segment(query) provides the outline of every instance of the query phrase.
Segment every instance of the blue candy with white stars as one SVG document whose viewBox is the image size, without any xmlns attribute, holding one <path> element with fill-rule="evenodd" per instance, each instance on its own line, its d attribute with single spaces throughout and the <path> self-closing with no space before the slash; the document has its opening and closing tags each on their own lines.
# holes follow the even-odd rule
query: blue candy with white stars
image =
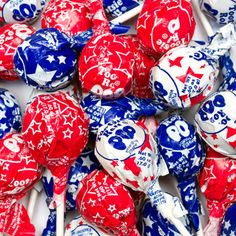
<svg viewBox="0 0 236 236">
<path fill-rule="evenodd" d="M 164 159 L 168 167 L 170 173 L 176 177 L 178 181 L 178 186 L 182 198 L 183 204 L 189 212 L 188 216 L 193 226 L 195 231 L 199 231 L 201 226 L 199 215 L 201 207 L 200 202 L 197 196 L 196 187 L 196 177 L 197 173 L 201 170 L 204 164 L 205 156 L 205 152 L 203 144 L 194 127 L 194 126 L 186 122 L 183 118 L 178 115 L 173 115 L 161 122 L 157 130 L 156 135 L 158 149 L 160 153 Z"/>
<path fill-rule="evenodd" d="M 69 173 L 67 185 L 66 200 L 66 210 L 71 211 L 76 209 L 76 196 L 80 181 L 88 174 L 94 170 L 100 168 L 100 165 L 95 156 L 93 150 L 86 148 L 75 162 L 71 167 Z M 42 180 L 47 197 L 46 201 L 48 206 L 49 206 L 52 200 L 53 196 L 53 185 L 54 185 L 52 176 L 50 172 L 46 170 L 42 178 Z M 50 214 L 48 218 L 47 225 L 43 232 L 43 236 L 50 236 L 55 235 L 56 229 L 56 209 L 50 209 Z"/>
<path fill-rule="evenodd" d="M 236 203 L 235 203 L 229 207 L 225 213 L 223 220 L 220 226 L 220 236 L 235 236 L 236 234 Z"/>
<path fill-rule="evenodd" d="M 73 39 L 61 32 L 56 29 L 50 28 L 45 29 L 41 29 L 32 35 L 25 39 L 25 40 L 22 44 L 18 46 L 14 58 L 14 63 L 16 71 L 19 76 L 26 84 L 34 87 L 40 90 L 46 90 L 50 91 L 65 87 L 69 84 L 73 77 L 77 67 L 77 58 L 78 56 L 76 50 L 72 48 L 73 43 Z"/>
<path fill-rule="evenodd" d="M 22 120 L 21 111 L 17 101 L 13 94 L 8 91 L 8 90 L 1 88 L 0 89 L 0 138 L 3 138 L 4 135 L 10 132 L 17 131 L 18 133 L 21 129 L 22 124 Z"/>
</svg>

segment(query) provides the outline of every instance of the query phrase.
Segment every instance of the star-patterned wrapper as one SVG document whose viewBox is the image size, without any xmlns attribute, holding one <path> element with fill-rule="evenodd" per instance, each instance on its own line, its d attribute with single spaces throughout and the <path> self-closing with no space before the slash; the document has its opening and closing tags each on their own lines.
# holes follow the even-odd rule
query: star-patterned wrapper
<svg viewBox="0 0 236 236">
<path fill-rule="evenodd" d="M 43 13 L 41 18 L 41 22 L 42 28 L 55 28 L 71 36 L 76 35 L 80 33 L 89 29 L 92 25 L 92 16 L 90 13 L 85 1 L 79 0 L 81 1 L 75 0 L 51 0 L 47 5 Z"/>
<path fill-rule="evenodd" d="M 0 140 L 6 134 L 10 132 L 15 131 L 19 132 L 21 128 L 22 122 L 21 111 L 18 103 L 14 95 L 7 90 L 2 88 L 0 88 Z"/>
<path fill-rule="evenodd" d="M 129 44 L 130 47 L 133 52 L 135 61 L 135 67 L 133 79 L 132 89 L 131 93 L 135 96 L 141 98 L 153 98 L 153 94 L 149 84 L 150 72 L 151 68 L 155 65 L 156 61 L 156 59 L 146 54 L 140 43 L 135 35 L 130 35 L 132 36 L 123 36 L 124 40 L 125 38 Z"/>
<path fill-rule="evenodd" d="M 142 236 L 164 236 L 162 235 L 171 236 L 181 236 L 181 235 L 178 231 L 174 225 L 169 222 L 157 211 L 156 207 L 152 205 L 149 199 L 148 198 L 145 202 L 143 209 L 142 216 Z M 168 207 L 173 208 L 176 215 L 181 221 L 191 234 L 191 230 L 190 223 L 186 215 L 188 213 L 187 212 L 182 205 L 181 201 L 176 197 L 172 196 L 171 194 L 165 193 L 165 196 L 168 203 Z"/>
<path fill-rule="evenodd" d="M 226 210 L 232 203 L 236 202 L 236 161 L 213 150 L 210 147 L 207 151 L 207 157 L 205 161 L 204 167 L 199 177 L 199 182 L 203 193 L 206 199 L 207 207 L 209 214 L 209 219 L 208 224 L 204 230 L 205 235 L 213 236 L 219 235 L 219 231 L 220 223 L 224 215 Z"/>
<path fill-rule="evenodd" d="M 235 219 L 236 213 L 236 203 L 235 203 L 229 207 L 225 213 L 223 220 L 221 223 L 220 230 L 220 236 L 225 236 L 229 235 L 230 236 L 234 236 L 236 233 L 236 223 Z"/>
<path fill-rule="evenodd" d="M 82 218 L 83 217 L 79 215 L 70 222 L 66 227 L 65 236 L 83 236 L 87 235 L 92 236 L 112 236 L 109 234 L 107 234 L 103 231 L 102 231 L 97 227 L 89 223 L 89 222 Z"/>
<path fill-rule="evenodd" d="M 82 86 L 85 92 L 91 92 L 100 97 L 114 99 L 126 95 L 131 91 L 132 79 L 134 72 L 134 56 L 127 41 L 120 37 L 110 33 L 109 25 L 102 4 L 102 0 L 97 0 L 95 1 L 91 1 L 90 8 L 93 15 L 93 24 L 94 34 L 93 36 L 84 48 L 79 59 L 79 73 Z"/>
<path fill-rule="evenodd" d="M 1 22 L 10 23 L 21 23 L 25 22 L 27 23 L 31 23 L 37 19 L 42 11 L 46 3 L 46 0 L 0 0 L 0 20 Z"/>
<path fill-rule="evenodd" d="M 178 115 L 174 115 L 167 118 L 159 124 L 159 126 L 156 132 L 156 137 L 159 151 L 168 166 L 169 172 L 177 178 L 178 184 L 184 207 L 188 210 L 188 216 L 190 221 L 193 227 L 196 232 L 203 229 L 201 227 L 201 221 L 199 215 L 200 211 L 198 210 L 201 209 L 199 200 L 197 196 L 196 183 L 196 176 L 203 166 L 205 158 L 205 154 L 203 144 L 200 138 L 196 132 L 193 125 L 190 124 Z"/>
<path fill-rule="evenodd" d="M 50 28 L 46 29 L 41 29 L 29 37 L 18 47 L 14 56 L 14 62 L 16 71 L 19 76 L 26 84 L 34 87 L 40 90 L 56 90 L 63 87 L 66 87 L 72 79 L 76 70 L 77 60 L 77 55 L 76 51 L 72 47 L 73 42 L 71 38 L 62 33 L 56 29 Z"/>
<path fill-rule="evenodd" d="M 134 203 L 132 198 L 128 190 L 124 186 L 109 175 L 104 171 L 95 170 L 84 178 L 81 182 L 78 193 L 76 201 L 78 210 L 81 214 L 87 221 L 103 230 L 110 235 L 125 236 L 125 235 L 136 236 L 140 236 L 136 228 L 136 215 Z"/>
<path fill-rule="evenodd" d="M 90 132 L 94 134 L 98 134 L 97 133 L 98 128 L 107 123 L 113 120 L 122 120 L 127 119 L 134 120 L 138 120 L 139 117 L 144 116 L 151 116 L 156 115 L 163 112 L 167 110 L 167 106 L 163 105 L 156 100 L 152 99 L 143 99 L 135 98 L 134 96 L 130 95 L 120 98 L 113 100 L 100 99 L 95 96 L 91 94 L 88 94 L 84 97 L 82 105 L 85 111 L 88 115 L 90 119 Z"/>
<path fill-rule="evenodd" d="M 229 91 L 220 91 L 215 93 L 209 97 L 203 102 L 198 111 L 195 115 L 195 124 L 199 135 L 203 138 L 205 142 L 218 152 L 223 154 L 232 158 L 236 158 L 236 123 L 235 125 L 236 116 L 234 110 L 232 106 L 236 100 L 236 96 L 233 92 Z"/>
<path fill-rule="evenodd" d="M 236 2 L 231 0 L 224 0 L 223 5 L 221 0 L 201 0 L 200 2 L 200 6 L 204 13 L 208 15 L 210 17 L 220 25 L 222 26 L 223 25 L 234 22 L 236 21 Z"/>
<path fill-rule="evenodd" d="M 88 140 L 88 132 L 89 120 L 78 102 L 65 93 L 59 92 L 58 93 L 52 94 L 38 95 L 31 104 L 27 106 L 23 122 L 22 133 L 23 131 L 23 136 L 34 158 L 42 165 L 47 167 L 52 173 L 54 180 L 54 199 L 51 206 L 53 209 L 54 205 L 54 201 L 57 205 L 57 196 L 65 193 L 68 175 L 70 167 L 80 154 L 84 148 Z"/>
<path fill-rule="evenodd" d="M 192 9 L 190 1 L 186 0 L 157 0 L 149 1 L 151 0 L 146 0 L 143 8 L 138 18 L 137 25 L 137 35 L 140 42 L 148 53 L 157 56 L 166 52 L 172 48 L 176 47 L 182 44 L 188 44 L 192 38 L 195 28 L 196 23 L 192 13 Z"/>
<path fill-rule="evenodd" d="M 20 78 L 18 76 L 14 69 L 13 57 L 15 53 L 17 48 L 24 40 L 26 38 L 33 34 L 36 30 L 34 28 L 25 24 L 21 24 L 16 23 L 12 24 L 8 24 L 4 26 L 0 27 L 0 39 L 1 37 L 0 44 L 0 79 L 11 80 L 16 80 Z"/>
</svg>

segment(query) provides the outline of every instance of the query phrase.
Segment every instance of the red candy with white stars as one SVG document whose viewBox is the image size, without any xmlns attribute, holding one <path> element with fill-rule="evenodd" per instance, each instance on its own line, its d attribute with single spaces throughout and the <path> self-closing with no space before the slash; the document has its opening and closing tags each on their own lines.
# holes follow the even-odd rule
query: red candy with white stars
<svg viewBox="0 0 236 236">
<path fill-rule="evenodd" d="M 109 175 L 104 171 L 95 170 L 84 178 L 81 182 L 79 190 L 76 201 L 77 201 L 77 206 L 79 211 L 86 220 L 94 224 L 105 231 L 111 235 L 123 236 L 127 235 L 132 236 L 138 236 L 139 234 L 136 228 L 136 216 L 134 203 L 132 198 L 128 191 L 122 184 L 118 182 Z"/>
<path fill-rule="evenodd" d="M 166 52 L 172 48 L 176 47 L 182 44 L 188 44 L 192 38 L 195 28 L 196 23 L 192 12 L 191 2 L 188 0 L 155 0 L 151 1 L 146 1 L 137 21 L 137 35 L 140 42 L 146 50 L 149 53 L 157 56 Z"/>
<path fill-rule="evenodd" d="M 21 24 L 16 23 L 12 24 L 8 24 L 2 27 L 0 27 L 0 79 L 11 80 L 16 80 L 19 78 L 14 69 L 13 57 L 17 48 L 24 40 L 26 38 L 31 35 L 35 32 L 34 28 L 25 24 Z"/>
<path fill-rule="evenodd" d="M 66 0 L 51 0 L 48 4 L 42 15 L 41 22 L 42 28 L 55 28 L 71 36 L 76 35 L 88 29 L 92 26 L 91 15 L 88 8 L 85 3 L 85 1 L 71 0 L 70 1 Z"/>
</svg>

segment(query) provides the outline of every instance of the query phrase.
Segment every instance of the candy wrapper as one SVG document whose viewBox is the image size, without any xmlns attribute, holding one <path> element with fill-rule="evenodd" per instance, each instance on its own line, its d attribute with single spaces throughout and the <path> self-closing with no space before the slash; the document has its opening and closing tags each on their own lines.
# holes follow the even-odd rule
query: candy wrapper
<svg viewBox="0 0 236 236">
<path fill-rule="evenodd" d="M 142 229 L 142 235 L 145 236 L 157 236 L 168 235 L 181 236 L 175 226 L 173 225 L 169 222 L 157 211 L 156 207 L 152 205 L 149 199 L 147 199 L 145 203 L 143 208 Z M 188 213 L 187 212 L 182 205 L 182 204 L 178 198 L 171 195 L 172 194 L 164 193 L 167 202 L 169 207 L 173 208 L 176 215 L 181 221 L 183 224 L 188 230 L 191 234 L 191 230 L 190 223 L 186 215 Z"/>
<path fill-rule="evenodd" d="M 16 80 L 19 78 L 17 74 L 14 69 L 13 57 L 15 53 L 17 48 L 24 40 L 26 38 L 31 35 L 35 32 L 34 28 L 25 24 L 21 24 L 16 23 L 12 24 L 8 24 L 4 26 L 0 27 L 0 39 L 1 37 L 0 44 L 0 77 L 1 79 L 10 80 Z"/>
<path fill-rule="evenodd" d="M 232 203 L 236 201 L 236 183 L 235 179 L 236 175 L 236 161 L 216 152 L 213 149 L 209 148 L 207 152 L 207 157 L 205 161 L 204 167 L 200 175 L 199 180 L 200 185 L 202 191 L 206 198 L 207 206 L 209 214 L 209 221 L 204 231 L 205 235 L 212 236 L 219 235 L 219 229 L 220 223 L 224 215 L 226 210 Z"/>
<path fill-rule="evenodd" d="M 158 182 L 158 177 L 163 176 L 168 174 L 168 170 L 166 165 L 161 156 L 157 154 L 156 144 L 152 136 L 147 131 L 145 126 L 141 123 L 136 123 L 130 120 L 124 120 L 120 121 L 113 121 L 101 127 L 98 131 L 95 149 L 95 154 L 101 164 L 108 173 L 123 184 L 133 189 L 133 190 L 145 192 L 150 199 L 153 205 L 157 207 L 161 214 L 170 221 L 177 227 L 181 234 L 186 235 L 190 235 L 186 228 L 183 225 L 174 215 L 173 210 L 167 206 L 167 202 Z"/>
<path fill-rule="evenodd" d="M 200 6 L 203 11 L 215 21 L 219 24 L 222 25 L 224 25 L 230 23 L 234 23 L 236 20 L 236 2 L 231 0 L 224 0 L 223 5 L 221 0 L 201 0 L 200 2 Z"/>
<path fill-rule="evenodd" d="M 171 174 L 177 178 L 178 184 L 184 207 L 188 210 L 188 216 L 191 223 L 193 227 L 196 232 L 202 231 L 201 221 L 199 215 L 200 204 L 199 200 L 197 196 L 196 183 L 196 176 L 203 166 L 205 158 L 204 148 L 200 138 L 196 132 L 193 125 L 191 125 L 185 121 L 182 117 L 177 115 L 169 117 L 160 123 L 158 128 L 156 132 L 156 137 L 160 154 L 161 154 L 165 161 Z"/>
<path fill-rule="evenodd" d="M 98 134 L 97 133 L 98 128 L 112 120 L 116 120 L 116 121 L 125 119 L 138 120 L 139 117 L 144 116 L 151 116 L 156 115 L 167 110 L 167 106 L 163 105 L 156 100 L 152 99 L 143 99 L 135 98 L 134 96 L 130 95 L 120 98 L 113 100 L 100 99 L 95 96 L 91 94 L 87 94 L 84 98 L 82 105 L 85 111 L 88 115 L 90 119 L 90 132 L 94 134 Z"/>
<path fill-rule="evenodd" d="M 228 235 L 235 235 L 236 233 L 236 223 L 235 219 L 236 211 L 236 203 L 233 204 L 233 205 L 229 207 L 225 213 L 224 218 L 221 224 L 220 229 L 220 234 L 221 236 Z"/>
<path fill-rule="evenodd" d="M 71 38 L 62 33 L 55 29 L 51 28 L 49 29 L 43 29 L 39 30 L 34 34 L 26 39 L 17 49 L 14 58 L 14 62 L 17 73 L 21 79 L 23 79 L 26 84 L 34 87 L 38 89 L 47 90 L 55 90 L 67 86 L 73 77 L 76 70 L 77 54 L 75 50 L 71 48 Z"/>
<path fill-rule="evenodd" d="M 236 119 L 234 110 L 232 109 L 232 105 L 236 100 L 236 96 L 233 92 L 229 91 L 221 91 L 215 93 L 202 103 L 198 111 L 195 115 L 195 124 L 198 132 L 207 144 L 211 146 L 213 149 L 222 154 L 228 156 L 232 158 L 236 158 L 236 130 L 235 119 Z"/>
<path fill-rule="evenodd" d="M 78 209 L 82 216 L 89 222 L 95 225 L 111 235 L 123 236 L 125 235 L 136 236 L 140 236 L 136 228 L 136 215 L 135 208 L 133 200 L 128 191 L 122 184 L 118 182 L 110 176 L 104 171 L 95 170 L 84 178 L 81 182 L 76 200 Z"/>
<path fill-rule="evenodd" d="M 196 23 L 193 16 L 192 9 L 190 1 L 185 0 L 169 1 L 163 1 L 153 0 L 155 1 L 146 0 L 143 8 L 138 18 L 137 25 L 137 35 L 140 42 L 148 53 L 157 56 L 164 53 L 173 48 L 183 44 L 187 45 L 192 38 L 195 28 Z"/>
<path fill-rule="evenodd" d="M 6 134 L 13 131 L 20 131 L 21 127 L 22 120 L 21 115 L 21 111 L 18 103 L 14 95 L 7 90 L 2 88 L 0 88 L 0 140 Z"/>
<path fill-rule="evenodd" d="M 89 91 L 100 97 L 107 98 L 117 98 L 125 95 L 129 93 L 131 89 L 132 79 L 134 72 L 134 56 L 127 42 L 122 38 L 110 33 L 109 27 L 102 4 L 102 0 L 90 1 L 90 8 L 93 15 L 93 23 L 94 35 L 84 48 L 79 59 L 79 74 L 83 89 L 85 92 Z"/>
<path fill-rule="evenodd" d="M 0 20 L 1 22 L 12 23 L 22 23 L 24 22 L 31 23 L 36 20 L 42 11 L 46 3 L 46 0 L 20 0 L 22 1 L 16 0 L 0 0 Z"/>
<path fill-rule="evenodd" d="M 159 97 L 165 101 L 170 106 L 174 108 L 184 108 L 191 107 L 205 99 L 214 89 L 219 71 L 219 57 L 225 54 L 231 46 L 236 43 L 235 30 L 233 25 L 230 24 L 220 29 L 209 45 L 203 48 L 184 46 L 172 49 L 163 56 L 157 64 L 151 71 L 151 86 L 155 97 Z"/>
</svg>

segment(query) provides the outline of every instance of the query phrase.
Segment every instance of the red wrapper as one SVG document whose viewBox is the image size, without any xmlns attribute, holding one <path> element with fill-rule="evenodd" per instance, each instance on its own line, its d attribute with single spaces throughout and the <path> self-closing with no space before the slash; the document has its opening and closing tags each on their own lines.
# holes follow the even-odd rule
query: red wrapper
<svg viewBox="0 0 236 236">
<path fill-rule="evenodd" d="M 88 29 L 92 26 L 91 15 L 88 8 L 85 3 L 85 1 L 79 0 L 81 1 L 75 0 L 51 0 L 48 4 L 42 15 L 41 20 L 42 29 L 43 28 L 55 28 L 71 36 L 76 35 Z"/>
<path fill-rule="evenodd" d="M 21 24 L 16 23 L 12 24 L 8 24 L 0 28 L 0 79 L 11 80 L 16 80 L 19 78 L 14 69 L 13 57 L 15 53 L 17 47 L 23 42 L 25 38 L 31 35 L 35 32 L 34 28 L 25 24 Z"/>
<path fill-rule="evenodd" d="M 182 44 L 188 44 L 192 38 L 195 28 L 196 23 L 193 16 L 191 4 L 189 0 L 158 1 L 156 0 L 153 1 L 147 0 L 139 16 L 137 23 L 137 35 L 141 43 L 148 53 L 157 56 L 166 52 L 172 48 L 176 47 Z"/>
<path fill-rule="evenodd" d="M 118 182 L 110 176 L 104 171 L 95 170 L 87 176 L 81 181 L 79 191 L 77 197 L 77 205 L 78 209 L 84 218 L 88 221 L 94 224 L 105 231 L 110 235 L 125 236 L 123 235 L 136 236 L 140 235 L 139 234 L 136 228 L 136 216 L 134 203 L 132 198 L 128 191 L 122 184 Z"/>
<path fill-rule="evenodd" d="M 66 186 L 69 168 L 84 148 L 88 140 L 88 131 L 89 121 L 87 117 L 79 104 L 67 94 L 60 92 L 48 95 L 46 94 L 37 96 L 27 108 L 23 122 L 23 136 L 35 159 L 41 164 L 50 170 L 54 178 L 54 189 L 55 197 L 64 193 Z"/>
</svg>

